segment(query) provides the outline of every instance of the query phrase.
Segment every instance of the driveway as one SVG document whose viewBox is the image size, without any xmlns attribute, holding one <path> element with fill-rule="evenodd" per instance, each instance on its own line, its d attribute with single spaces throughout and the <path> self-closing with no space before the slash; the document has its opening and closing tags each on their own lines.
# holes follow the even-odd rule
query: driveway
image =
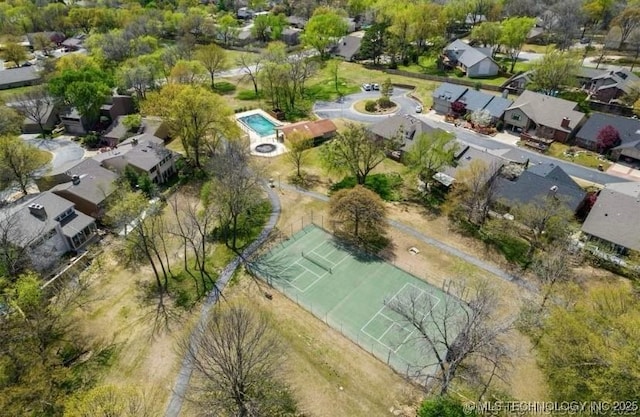
<svg viewBox="0 0 640 417">
<path fill-rule="evenodd" d="M 50 165 L 52 170 L 55 170 L 64 165 L 82 160 L 85 154 L 85 150 L 78 143 L 73 141 L 71 136 L 61 136 L 54 139 L 45 139 L 37 138 L 37 135 L 21 135 L 22 138 L 28 143 L 42 150 L 51 152 L 53 155 Z"/>
</svg>

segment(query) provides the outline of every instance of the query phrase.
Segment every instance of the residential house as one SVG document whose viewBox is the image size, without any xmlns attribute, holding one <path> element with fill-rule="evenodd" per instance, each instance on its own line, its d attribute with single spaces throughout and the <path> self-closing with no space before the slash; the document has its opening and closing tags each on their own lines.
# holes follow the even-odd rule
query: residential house
<svg viewBox="0 0 640 417">
<path fill-rule="evenodd" d="M 486 110 L 492 115 L 492 123 L 497 122 L 502 116 L 505 110 L 511 106 L 513 101 L 507 98 L 486 93 L 470 88 L 464 86 L 447 83 L 443 83 L 432 93 L 433 101 L 433 107 L 436 112 L 442 114 L 452 114 L 451 105 L 455 102 L 460 102 L 465 104 L 466 112 L 470 113 L 479 110 Z"/>
<path fill-rule="evenodd" d="M 19 109 L 24 106 L 29 106 L 29 103 L 16 102 L 8 103 L 7 106 L 12 107 L 21 112 L 25 117 L 21 129 L 24 134 L 37 134 L 41 133 L 40 123 L 45 131 L 52 131 L 59 121 L 59 116 L 58 109 L 52 98 L 40 109 L 39 116 L 33 112 L 38 108 L 34 107 L 28 111 L 33 115 L 29 115 Z"/>
<path fill-rule="evenodd" d="M 461 85 L 447 83 L 443 83 L 432 93 L 433 101 L 433 109 L 440 114 L 452 114 L 451 105 L 458 100 L 467 90 L 469 88 Z"/>
<path fill-rule="evenodd" d="M 54 45 L 59 46 L 67 38 L 64 34 L 60 32 L 50 31 L 41 32 L 29 33 L 26 34 L 27 39 L 32 50 L 35 50 L 35 40 L 38 36 L 42 36 L 50 41 Z"/>
<path fill-rule="evenodd" d="M 247 7 L 240 7 L 237 12 L 237 18 L 240 19 L 246 20 L 251 19 L 255 16 L 255 11 Z"/>
<path fill-rule="evenodd" d="M 146 173 L 152 181 L 157 184 L 161 184 L 167 181 L 176 171 L 175 162 L 180 155 L 164 147 L 164 139 L 162 139 L 146 133 L 129 138 L 112 149 L 99 153 L 92 158 L 99 162 L 103 167 L 114 170 L 122 174 L 128 166 L 140 173 Z"/>
<path fill-rule="evenodd" d="M 552 197 L 557 199 L 575 214 L 581 208 L 587 194 L 562 168 L 554 164 L 550 163 L 529 166 L 525 171 L 514 180 L 503 178 L 498 179 L 497 193 L 500 204 L 508 208 L 518 204 L 540 204 L 547 198 Z"/>
<path fill-rule="evenodd" d="M 76 108 L 70 108 L 60 113 L 60 118 L 61 122 L 64 127 L 66 132 L 76 135 L 83 135 L 87 133 L 88 129 L 86 118 L 79 113 Z"/>
<path fill-rule="evenodd" d="M 534 44 L 543 45 L 547 44 L 547 32 L 544 28 L 535 26 L 527 33 L 526 43 L 530 44 Z"/>
<path fill-rule="evenodd" d="M 35 269 L 42 271 L 49 270 L 66 252 L 82 250 L 96 235 L 96 224 L 93 218 L 81 212 L 76 210 L 73 203 L 51 192 L 44 192 L 32 197 L 27 196 L 10 207 L 5 208 L 5 214 L 14 227 L 9 230 L 9 240 L 18 247 L 25 249 Z"/>
<path fill-rule="evenodd" d="M 583 88 L 588 84 L 595 78 L 601 77 L 610 71 L 603 69 L 599 69 L 588 67 L 581 66 L 576 73 L 576 77 L 579 85 Z"/>
<path fill-rule="evenodd" d="M 135 113 L 135 104 L 132 96 L 119 94 L 114 90 L 113 94 L 106 98 L 105 103 L 101 106 L 100 111 L 101 116 L 107 117 L 111 120 L 115 120 L 119 116 L 131 114 Z"/>
<path fill-rule="evenodd" d="M 314 147 L 326 141 L 335 135 L 337 128 L 335 124 L 330 119 L 320 119 L 322 120 L 310 121 L 305 121 L 276 127 L 276 130 L 280 132 L 286 141 L 288 136 L 300 132 L 310 139 L 313 139 Z"/>
<path fill-rule="evenodd" d="M 283 30 L 281 35 L 281 39 L 286 45 L 291 46 L 297 46 L 300 42 L 300 36 L 302 32 L 301 29 L 290 27 L 292 28 L 287 28 Z"/>
<path fill-rule="evenodd" d="M 443 64 L 448 68 L 458 68 L 464 72 L 468 77 L 487 77 L 496 76 L 500 69 L 499 65 L 495 62 L 491 56 L 491 48 L 479 48 L 473 47 L 459 40 L 455 40 L 444 48 L 442 59 Z"/>
<path fill-rule="evenodd" d="M 255 39 L 252 32 L 253 23 L 243 27 L 237 32 L 237 34 L 233 40 L 235 46 L 243 47 L 248 45 L 254 41 Z"/>
<path fill-rule="evenodd" d="M 554 141 L 567 142 L 584 122 L 585 114 L 576 110 L 577 103 L 562 99 L 533 92 L 527 90 L 522 93 L 510 107 L 505 110 L 504 117 L 505 128 L 521 133 L 521 139 L 528 145 L 544 150 Z"/>
<path fill-rule="evenodd" d="M 77 210 L 87 215 L 97 219 L 102 217 L 109 200 L 116 188 L 115 183 L 119 175 L 115 172 L 105 168 L 96 160 L 89 158 L 78 163 L 56 176 L 57 184 L 51 188 L 51 192 L 72 202 Z"/>
<path fill-rule="evenodd" d="M 398 141 L 397 149 L 389 156 L 395 159 L 401 159 L 403 154 L 411 149 L 418 138 L 421 134 L 429 134 L 437 132 L 443 132 L 441 129 L 435 128 L 423 121 L 411 115 L 394 115 L 383 119 L 380 121 L 369 126 L 368 129 L 372 134 L 374 140 Z"/>
<path fill-rule="evenodd" d="M 347 36 L 342 37 L 332 49 L 332 54 L 337 57 L 340 57 L 347 61 L 355 61 L 358 59 L 357 56 L 360 49 L 364 33 L 360 32 L 358 33 L 354 33 Z"/>
<path fill-rule="evenodd" d="M 308 20 L 300 16 L 291 15 L 293 16 L 289 16 L 286 18 L 289 25 L 295 28 L 302 29 L 304 29 L 308 21 Z"/>
<path fill-rule="evenodd" d="M 454 162 L 452 166 L 448 166 L 439 172 L 435 174 L 433 178 L 446 187 L 450 187 L 453 184 L 463 171 L 467 170 L 474 163 L 480 162 L 487 167 L 485 182 L 488 182 L 498 174 L 506 161 L 499 156 L 488 152 L 485 150 L 480 150 L 458 142 L 458 150 L 454 156 Z"/>
<path fill-rule="evenodd" d="M 141 124 L 136 130 L 132 131 L 123 123 L 126 116 L 118 116 L 105 131 L 101 134 L 101 141 L 103 145 L 113 148 L 114 147 L 126 139 L 135 135 L 145 133 L 166 140 L 168 137 L 168 127 L 160 118 L 154 117 L 143 117 L 141 120 Z"/>
<path fill-rule="evenodd" d="M 65 39 L 60 45 L 67 49 L 66 50 L 70 52 L 77 51 L 82 48 L 85 40 L 86 35 L 84 34 L 79 34 L 72 37 Z"/>
<path fill-rule="evenodd" d="M 575 137 L 575 144 L 579 146 L 590 150 L 597 151 L 597 145 L 599 132 L 606 126 L 613 126 L 619 133 L 621 142 L 620 145 L 626 145 L 640 141 L 640 120 L 633 118 L 628 118 L 615 115 L 599 113 L 592 113 L 577 133 Z"/>
<path fill-rule="evenodd" d="M 532 82 L 534 73 L 530 69 L 530 71 L 523 72 L 515 75 L 509 78 L 501 87 L 516 93 L 520 93 L 525 90 L 527 85 Z"/>
<path fill-rule="evenodd" d="M 631 91 L 640 81 L 640 77 L 626 69 L 619 69 L 617 70 L 612 70 L 591 79 L 583 88 L 590 93 L 590 99 L 602 102 L 607 103 L 620 98 Z"/>
<path fill-rule="evenodd" d="M 623 255 L 630 250 L 640 250 L 640 182 L 607 183 L 604 189 L 598 193 L 597 198 L 582 227 L 583 234 L 591 241 L 597 244 L 606 246 Z"/>
<path fill-rule="evenodd" d="M 7 69 L 0 71 L 0 90 L 9 89 L 39 84 L 42 80 L 42 77 L 34 66 L 25 66 L 27 67 L 22 67 Z"/>
</svg>

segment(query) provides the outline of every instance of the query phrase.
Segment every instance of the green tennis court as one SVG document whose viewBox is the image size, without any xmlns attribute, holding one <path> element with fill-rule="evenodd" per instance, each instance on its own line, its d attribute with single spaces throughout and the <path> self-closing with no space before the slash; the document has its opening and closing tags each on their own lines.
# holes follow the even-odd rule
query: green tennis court
<svg viewBox="0 0 640 417">
<path fill-rule="evenodd" d="M 395 311 L 388 307 L 389 303 L 410 303 L 418 310 L 414 316 L 421 318 L 429 314 L 438 314 L 444 298 L 451 297 L 439 289 L 379 258 L 365 254 L 341 243 L 329 233 L 314 225 L 309 225 L 286 241 L 274 247 L 256 263 L 255 270 L 265 280 L 309 311 L 400 372 L 413 377 L 421 377 L 431 373 L 436 362 L 433 353 L 428 350 L 415 330 Z"/>
</svg>

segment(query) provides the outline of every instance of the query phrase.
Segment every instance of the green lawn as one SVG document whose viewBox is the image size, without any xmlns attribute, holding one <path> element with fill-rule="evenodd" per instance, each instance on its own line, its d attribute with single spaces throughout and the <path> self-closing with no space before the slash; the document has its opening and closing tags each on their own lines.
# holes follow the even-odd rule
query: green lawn
<svg viewBox="0 0 640 417">
<path fill-rule="evenodd" d="M 580 148 L 575 147 L 571 147 L 572 148 L 577 150 L 573 156 L 567 153 L 570 147 L 570 146 L 555 141 L 550 147 L 548 154 L 554 157 L 588 167 L 597 169 L 600 164 L 606 172 L 611 163 L 598 154 L 597 153 Z"/>
<path fill-rule="evenodd" d="M 422 74 L 446 77 L 454 79 L 461 79 L 472 82 L 479 82 L 484 84 L 500 86 L 509 78 L 507 77 L 499 76 L 487 78 L 471 78 L 463 75 L 459 76 L 453 71 L 446 71 L 442 70 L 437 67 L 436 59 L 434 57 L 420 56 L 418 64 L 413 64 L 406 66 L 401 65 L 397 67 L 400 70 Z"/>
<path fill-rule="evenodd" d="M 0 102 L 2 102 L 10 100 L 13 96 L 17 94 L 21 94 L 34 89 L 38 87 L 39 86 L 26 86 L 24 87 L 14 88 L 12 89 L 0 90 Z"/>
</svg>

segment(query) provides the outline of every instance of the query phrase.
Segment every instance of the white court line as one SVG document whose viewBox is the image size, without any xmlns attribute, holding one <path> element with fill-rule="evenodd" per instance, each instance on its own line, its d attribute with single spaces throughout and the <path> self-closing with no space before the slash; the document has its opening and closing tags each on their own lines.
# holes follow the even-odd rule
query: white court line
<svg viewBox="0 0 640 417">
<path fill-rule="evenodd" d="M 409 333 L 405 338 L 395 349 L 389 346 L 381 340 L 394 326 L 398 326 L 403 330 L 407 330 L 401 326 L 396 320 L 389 317 L 382 312 L 387 305 L 383 305 L 369 320 L 361 329 L 361 331 L 374 340 L 396 354 L 401 347 L 408 341 L 415 332 L 415 329 L 409 332 Z M 364 329 L 379 315 L 392 322 L 384 333 L 378 338 L 375 337 Z M 406 283 L 391 297 L 389 302 L 399 296 L 402 291 L 408 286 L 411 286 L 420 291 L 420 295 L 416 299 L 420 297 L 424 294 L 427 294 L 436 300 L 435 304 L 433 304 L 431 310 L 427 313 L 423 313 L 423 318 L 432 312 L 441 300 L 437 297 L 426 291 L 410 283 Z"/>
</svg>

